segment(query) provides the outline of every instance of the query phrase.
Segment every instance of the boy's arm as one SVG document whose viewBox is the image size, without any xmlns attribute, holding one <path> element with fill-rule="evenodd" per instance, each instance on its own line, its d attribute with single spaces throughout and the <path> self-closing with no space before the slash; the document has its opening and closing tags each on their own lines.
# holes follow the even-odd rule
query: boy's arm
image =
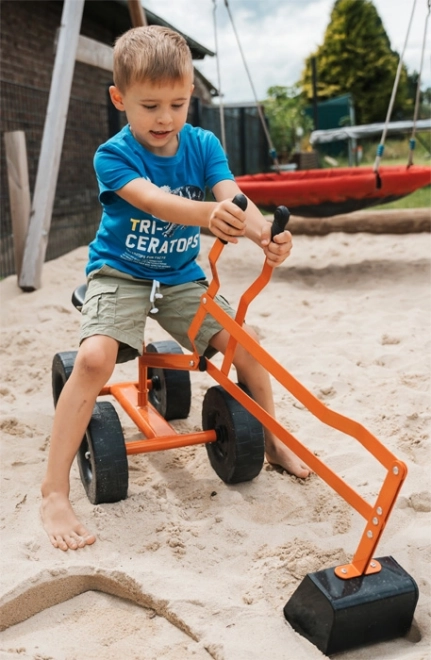
<svg viewBox="0 0 431 660">
<path fill-rule="evenodd" d="M 129 182 L 115 193 L 133 206 L 167 222 L 171 222 L 182 225 L 189 225 L 209 228 L 216 236 L 228 242 L 237 243 L 237 236 L 243 235 L 245 231 L 244 223 L 245 217 L 243 212 L 229 200 L 221 202 L 206 202 L 190 200 L 164 191 L 144 178 L 136 178 Z M 235 189 L 239 190 L 235 183 Z"/>
<path fill-rule="evenodd" d="M 292 235 L 287 230 L 277 235 L 271 241 L 271 223 L 266 220 L 257 207 L 248 197 L 248 204 L 245 214 L 245 229 L 244 234 L 262 248 L 270 266 L 273 267 L 279 266 L 290 254 L 292 247 Z M 212 190 L 216 200 L 231 200 L 237 194 L 242 193 L 236 182 L 232 180 L 224 180 L 215 185 Z"/>
</svg>

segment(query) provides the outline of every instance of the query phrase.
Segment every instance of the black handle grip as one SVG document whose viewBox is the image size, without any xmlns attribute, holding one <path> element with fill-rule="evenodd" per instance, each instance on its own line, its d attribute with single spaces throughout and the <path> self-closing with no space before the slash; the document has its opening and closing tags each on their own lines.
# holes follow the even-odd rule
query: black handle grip
<svg viewBox="0 0 431 660">
<path fill-rule="evenodd" d="M 233 198 L 232 202 L 238 206 L 241 210 L 245 211 L 247 208 L 248 201 L 245 195 L 241 193 L 239 193 Z"/>
<path fill-rule="evenodd" d="M 246 197 L 246 196 L 241 193 L 239 193 L 233 198 L 232 202 L 236 205 L 242 210 L 245 211 L 247 207 L 248 201 Z M 223 244 L 227 244 L 228 242 L 227 241 L 223 239 L 219 239 Z"/>
<path fill-rule="evenodd" d="M 290 217 L 290 211 L 284 206 L 280 206 L 276 208 L 274 216 L 274 220 L 272 224 L 271 231 L 271 241 L 274 237 L 274 236 L 284 231 L 287 225 L 288 221 Z"/>
</svg>

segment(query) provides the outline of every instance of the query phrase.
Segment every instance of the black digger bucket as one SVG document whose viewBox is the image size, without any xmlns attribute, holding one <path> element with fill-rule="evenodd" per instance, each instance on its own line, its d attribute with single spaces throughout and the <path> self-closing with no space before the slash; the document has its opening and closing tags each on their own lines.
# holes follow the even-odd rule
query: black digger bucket
<svg viewBox="0 0 431 660">
<path fill-rule="evenodd" d="M 393 455 L 374 435 L 359 423 L 327 407 L 279 365 L 266 354 L 266 368 L 320 421 L 358 440 L 380 463 L 387 471 L 374 504 L 367 501 L 317 456 L 296 439 L 292 434 L 274 420 L 265 424 L 317 474 L 366 520 L 366 525 L 355 553 L 350 563 L 307 575 L 285 606 L 284 613 L 286 619 L 296 631 L 305 637 L 324 653 L 329 655 L 359 646 L 369 645 L 405 635 L 410 628 L 418 598 L 418 589 L 415 582 L 392 557 L 375 558 L 375 552 L 407 473 L 407 466 Z"/>
<path fill-rule="evenodd" d="M 344 580 L 337 576 L 334 567 L 306 575 L 302 582 L 284 607 L 284 615 L 295 631 L 305 637 L 326 655 L 342 652 L 356 647 L 385 641 L 405 635 L 409 631 L 418 599 L 418 588 L 415 582 L 391 556 L 377 559 L 381 566 L 380 572 Z"/>
<path fill-rule="evenodd" d="M 284 613 L 286 619 L 296 631 L 305 637 L 324 653 L 329 655 L 356 647 L 382 642 L 406 634 L 411 625 L 418 598 L 418 588 L 414 581 L 392 557 L 375 558 L 375 552 L 407 473 L 407 466 L 389 451 L 372 433 L 359 423 L 326 406 L 266 353 L 265 368 L 320 421 L 354 438 L 387 470 L 374 504 L 368 501 L 274 419 L 261 421 L 302 460 L 364 518 L 366 522 L 359 544 L 350 563 L 307 575 L 285 606 Z"/>
</svg>

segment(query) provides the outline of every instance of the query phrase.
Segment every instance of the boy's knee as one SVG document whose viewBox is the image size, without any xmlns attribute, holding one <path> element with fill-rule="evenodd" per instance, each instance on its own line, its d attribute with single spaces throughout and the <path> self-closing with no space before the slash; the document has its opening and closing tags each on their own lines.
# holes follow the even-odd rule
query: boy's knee
<svg viewBox="0 0 431 660">
<path fill-rule="evenodd" d="M 253 340 L 260 344 L 258 336 L 255 330 L 251 327 L 247 325 L 244 325 L 243 327 Z"/>
<path fill-rule="evenodd" d="M 81 346 L 76 359 L 75 367 L 78 367 L 80 371 L 89 377 L 93 377 L 104 376 L 109 377 L 114 369 L 118 347 L 112 346 L 106 346 L 102 343 L 90 342 L 84 341 Z"/>
</svg>

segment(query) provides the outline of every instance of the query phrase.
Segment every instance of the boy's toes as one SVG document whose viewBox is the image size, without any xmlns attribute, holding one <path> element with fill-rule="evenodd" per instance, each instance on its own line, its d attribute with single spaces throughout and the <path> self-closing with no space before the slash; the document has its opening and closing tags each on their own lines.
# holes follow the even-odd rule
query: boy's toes
<svg viewBox="0 0 431 660">
<path fill-rule="evenodd" d="M 75 550 L 78 548 L 79 544 L 74 535 L 66 535 L 65 537 L 65 541 L 69 549 Z"/>
<path fill-rule="evenodd" d="M 96 536 L 86 531 L 81 537 L 84 546 L 93 544 L 96 540 Z"/>
<path fill-rule="evenodd" d="M 52 545 L 56 548 L 66 551 L 68 550 L 68 546 L 66 542 L 64 540 L 62 536 L 51 536 L 50 538 Z"/>
<path fill-rule="evenodd" d="M 86 544 L 86 540 L 84 538 L 80 537 L 77 540 L 77 544 L 78 548 L 83 548 Z"/>
<path fill-rule="evenodd" d="M 93 544 L 96 540 L 96 536 L 88 531 L 88 529 L 84 525 L 80 524 L 73 530 L 72 535 L 78 543 L 78 547 L 84 547 L 85 545 L 89 545 Z"/>
<path fill-rule="evenodd" d="M 50 537 L 51 542 L 54 547 L 60 549 L 64 551 L 70 550 L 77 550 L 78 548 L 82 548 L 95 542 L 96 538 L 95 536 L 87 532 L 82 536 L 74 532 L 70 534 L 60 535 L 54 535 Z"/>
<path fill-rule="evenodd" d="M 72 541 L 73 539 L 76 543 L 76 547 L 79 548 L 83 548 L 89 541 L 86 539 L 90 539 L 91 535 L 89 533 L 85 532 L 83 534 L 79 533 L 74 533 L 71 535 Z"/>
</svg>

